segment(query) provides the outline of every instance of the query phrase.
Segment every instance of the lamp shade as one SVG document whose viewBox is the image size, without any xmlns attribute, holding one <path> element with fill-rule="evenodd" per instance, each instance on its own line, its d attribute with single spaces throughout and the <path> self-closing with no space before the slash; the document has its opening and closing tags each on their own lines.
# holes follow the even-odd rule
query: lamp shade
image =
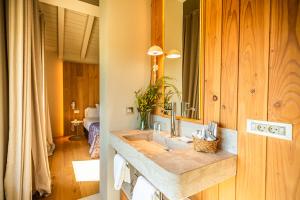
<svg viewBox="0 0 300 200">
<path fill-rule="evenodd" d="M 161 47 L 154 45 L 156 46 L 151 46 L 148 51 L 147 54 L 153 56 L 158 56 L 163 54 L 163 51 Z"/>
<path fill-rule="evenodd" d="M 172 59 L 180 58 L 181 56 L 181 54 L 178 50 L 174 49 L 172 50 L 171 50 L 166 53 L 166 57 Z"/>
</svg>

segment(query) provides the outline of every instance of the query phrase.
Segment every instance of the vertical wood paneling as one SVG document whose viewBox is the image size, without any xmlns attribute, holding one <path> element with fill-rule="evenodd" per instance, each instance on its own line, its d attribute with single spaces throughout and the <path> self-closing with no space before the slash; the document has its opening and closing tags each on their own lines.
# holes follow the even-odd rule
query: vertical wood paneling
<svg viewBox="0 0 300 200">
<path fill-rule="evenodd" d="M 75 117 L 75 116 L 71 107 L 71 103 L 74 99 L 76 103 L 76 109 L 80 109 L 80 113 L 75 115 L 77 119 L 84 119 L 84 110 L 89 106 L 95 107 L 95 103 L 99 103 L 99 69 L 98 65 L 76 63 L 64 62 L 63 70 L 64 84 L 63 82 L 64 88 L 64 134 L 68 135 L 72 134 L 71 129 L 71 125 L 70 121 L 72 121 Z"/>
<path fill-rule="evenodd" d="M 211 121 L 219 122 L 220 118 L 220 96 L 221 90 L 220 86 L 221 76 L 221 60 L 222 22 L 222 0 L 214 0 L 212 1 L 206 1 L 205 4 L 205 54 L 205 59 L 204 61 L 205 65 L 204 104 L 204 123 Z M 217 185 L 203 191 L 202 192 L 202 200 L 218 200 L 219 186 Z"/>
<path fill-rule="evenodd" d="M 261 200 L 265 199 L 266 153 L 266 137 L 253 135 L 246 132 L 246 119 L 253 119 L 267 120 L 268 86 L 269 32 L 270 4 L 269 0 L 240 0 L 240 42 L 239 59 L 238 108 L 238 157 L 237 184 L 236 190 L 237 194 L 236 198 L 239 200 Z"/>
<path fill-rule="evenodd" d="M 206 1 L 205 6 L 205 13 L 206 11 L 205 20 L 205 71 L 205 75 L 204 108 L 204 123 L 211 121 L 219 122 L 220 116 L 220 97 L 221 65 L 221 51 L 222 17 L 222 0 L 215 0 L 211 1 Z"/>
<path fill-rule="evenodd" d="M 194 200 L 202 200 L 202 192 L 199 193 L 190 197 L 189 198 L 189 199 Z"/>
<path fill-rule="evenodd" d="M 222 27 L 222 60 L 221 83 L 221 98 L 220 121 L 220 126 L 232 129 L 237 129 L 237 106 L 238 73 L 239 31 L 239 0 L 223 0 Z M 236 184 L 235 177 L 234 177 L 220 184 L 219 185 L 219 200 L 235 200 L 235 196 L 236 190 L 235 191 Z"/>
<path fill-rule="evenodd" d="M 151 46 L 155 45 L 160 46 L 163 50 L 164 48 L 164 0 L 151 0 Z M 164 73 L 164 69 L 163 67 L 164 61 L 164 57 L 162 56 L 158 56 L 157 58 L 158 70 L 156 76 L 158 78 L 162 77 Z M 150 82 L 152 82 L 153 78 L 152 66 L 154 65 L 154 59 L 155 58 L 151 57 L 151 67 L 150 69 L 151 73 L 151 77 Z M 160 114 L 161 113 L 160 108 L 156 108 L 155 112 L 156 114 Z"/>
<path fill-rule="evenodd" d="M 152 14 L 151 21 L 151 45 L 155 45 L 159 46 L 164 49 L 164 16 L 164 0 L 152 0 L 151 3 L 151 8 L 152 6 L 151 13 Z M 157 74 L 157 77 L 159 77 L 163 76 L 163 67 L 164 60 L 163 56 L 158 56 L 157 59 L 158 66 L 159 66 Z M 152 67 L 154 63 L 153 57 L 151 60 L 151 70 L 152 72 Z"/>
<path fill-rule="evenodd" d="M 235 196 L 236 192 L 235 187 L 236 187 L 236 183 L 235 178 L 237 177 L 233 177 L 227 180 L 222 183 L 219 184 L 219 200 L 235 200 Z"/>
<path fill-rule="evenodd" d="M 294 129 L 292 142 L 269 138 L 267 145 L 267 163 L 266 200 L 296 200 L 300 199 L 300 1 L 294 0 L 272 0 L 270 42 L 270 55 L 269 72 L 270 76 L 269 83 L 269 110 L 268 117 L 269 121 L 275 121 L 292 123 Z"/>
<path fill-rule="evenodd" d="M 215 185 L 217 186 L 213 186 L 203 191 L 202 192 L 202 196 L 201 200 L 218 200 L 219 198 L 219 185 Z"/>
<path fill-rule="evenodd" d="M 221 85 L 221 95 L 220 126 L 232 129 L 236 129 L 237 119 L 237 102 L 238 70 L 239 30 L 239 0 L 223 0 L 222 30 L 222 62 Z"/>
</svg>

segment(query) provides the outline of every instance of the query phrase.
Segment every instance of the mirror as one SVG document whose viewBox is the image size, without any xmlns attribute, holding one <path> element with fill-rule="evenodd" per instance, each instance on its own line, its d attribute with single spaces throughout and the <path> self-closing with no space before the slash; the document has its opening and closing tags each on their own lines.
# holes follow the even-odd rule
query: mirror
<svg viewBox="0 0 300 200">
<path fill-rule="evenodd" d="M 164 61 L 164 75 L 173 79 L 170 81 L 180 92 L 180 98 L 169 89 L 165 87 L 165 105 L 171 102 L 176 102 L 176 115 L 185 118 L 189 118 L 197 120 L 200 119 L 200 61 L 199 56 L 202 49 L 200 45 L 201 38 L 200 21 L 200 0 L 165 0 L 164 15 L 164 47 L 166 54 Z M 180 51 L 181 58 L 170 58 L 167 53 L 174 50 Z"/>
</svg>

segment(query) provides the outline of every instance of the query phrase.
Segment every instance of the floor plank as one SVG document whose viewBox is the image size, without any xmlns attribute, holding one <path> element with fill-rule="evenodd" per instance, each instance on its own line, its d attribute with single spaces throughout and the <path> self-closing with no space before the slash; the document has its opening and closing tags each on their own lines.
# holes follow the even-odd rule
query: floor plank
<svg viewBox="0 0 300 200">
<path fill-rule="evenodd" d="M 77 199 L 91 195 L 97 194 L 99 191 L 99 182 L 76 182 L 75 175 L 73 170 L 72 161 L 89 160 L 91 159 L 88 153 L 89 149 L 89 146 L 86 139 L 79 141 L 69 141 L 67 137 L 63 137 L 55 140 L 56 148 L 53 156 L 49 158 L 49 161 L 52 179 L 52 194 L 44 200 L 72 200 Z"/>
</svg>

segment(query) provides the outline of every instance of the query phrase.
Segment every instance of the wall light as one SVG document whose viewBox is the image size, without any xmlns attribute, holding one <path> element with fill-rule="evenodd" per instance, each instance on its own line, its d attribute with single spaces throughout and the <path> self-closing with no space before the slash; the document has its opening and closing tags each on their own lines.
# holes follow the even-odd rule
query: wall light
<svg viewBox="0 0 300 200">
<path fill-rule="evenodd" d="M 160 46 L 154 45 L 149 48 L 147 54 L 154 57 L 154 64 L 152 69 L 153 73 L 153 78 L 152 83 L 155 84 L 156 80 L 157 73 L 156 72 L 158 71 L 157 56 L 164 55 L 164 52 Z M 181 56 L 180 52 L 178 50 L 174 49 L 169 51 L 165 54 L 167 58 L 173 59 L 180 58 Z"/>
<path fill-rule="evenodd" d="M 163 55 L 164 52 L 163 51 L 161 47 L 154 45 L 155 46 L 151 46 L 148 51 L 147 54 L 154 57 L 154 64 L 152 68 L 153 74 L 153 78 L 152 83 L 154 84 L 156 81 L 156 74 L 158 73 L 156 73 L 158 70 L 157 60 L 157 56 Z"/>
<path fill-rule="evenodd" d="M 148 51 L 148 55 L 153 56 L 158 56 L 163 54 L 163 51 L 161 47 L 154 45 L 155 46 L 151 46 Z"/>
<path fill-rule="evenodd" d="M 181 55 L 179 51 L 175 49 L 174 49 L 172 50 L 171 50 L 166 53 L 166 57 L 170 59 L 174 59 L 182 57 L 181 56 Z"/>
</svg>

